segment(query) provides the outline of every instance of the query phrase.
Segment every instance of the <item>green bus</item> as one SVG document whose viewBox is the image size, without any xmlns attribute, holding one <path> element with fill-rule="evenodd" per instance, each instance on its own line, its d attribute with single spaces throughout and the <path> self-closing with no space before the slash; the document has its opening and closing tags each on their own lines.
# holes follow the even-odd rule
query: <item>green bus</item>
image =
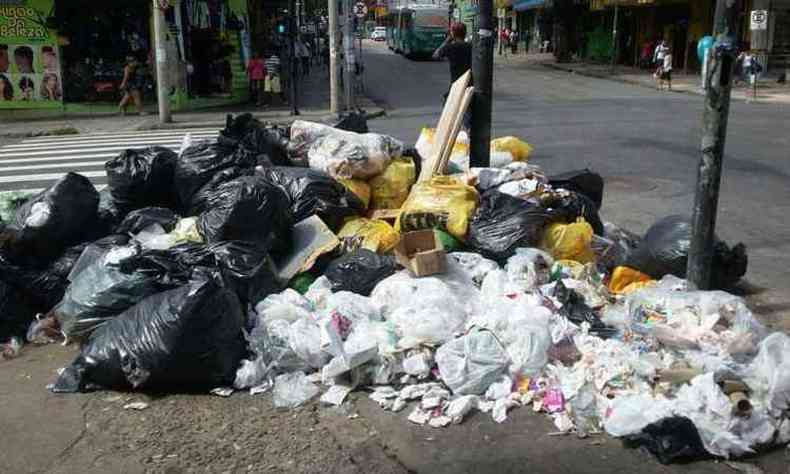
<svg viewBox="0 0 790 474">
<path fill-rule="evenodd" d="M 429 57 L 444 41 L 448 32 L 449 22 L 447 8 L 434 5 L 425 5 L 416 4 L 405 7 L 400 7 L 387 16 L 387 43 L 390 49 L 410 59 L 421 57 Z"/>
</svg>

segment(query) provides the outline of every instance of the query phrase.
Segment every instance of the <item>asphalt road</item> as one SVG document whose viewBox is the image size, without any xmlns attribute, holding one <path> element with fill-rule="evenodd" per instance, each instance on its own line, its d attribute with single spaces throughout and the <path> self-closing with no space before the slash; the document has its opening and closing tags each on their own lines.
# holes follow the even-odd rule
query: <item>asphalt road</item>
<svg viewBox="0 0 790 474">
<path fill-rule="evenodd" d="M 703 96 L 663 92 L 639 86 L 571 74 L 524 61 L 497 61 L 494 74 L 493 136 L 517 135 L 536 147 L 531 162 L 541 165 L 549 174 L 588 167 L 604 176 L 606 187 L 602 217 L 641 233 L 660 217 L 672 214 L 691 214 L 700 148 Z M 753 304 L 769 323 L 790 329 L 786 316 L 790 315 L 790 276 L 786 270 L 790 265 L 790 225 L 785 217 L 790 209 L 790 138 L 786 133 L 790 110 L 785 106 L 733 101 L 730 116 L 717 229 L 719 236 L 729 243 L 745 242 L 750 259 L 745 292 L 753 297 Z M 408 60 L 389 51 L 383 43 L 365 43 L 366 93 L 389 110 L 387 118 L 376 120 L 371 128 L 414 142 L 423 126 L 436 124 L 441 107 L 441 98 L 449 83 L 449 68 L 446 62 Z"/>
</svg>

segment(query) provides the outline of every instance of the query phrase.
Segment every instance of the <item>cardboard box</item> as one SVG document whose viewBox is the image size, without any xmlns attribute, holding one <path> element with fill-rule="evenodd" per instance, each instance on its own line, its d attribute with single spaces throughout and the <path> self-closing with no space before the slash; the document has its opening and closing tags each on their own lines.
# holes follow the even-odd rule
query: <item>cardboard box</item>
<svg viewBox="0 0 790 474">
<path fill-rule="evenodd" d="M 399 263 L 410 271 L 415 277 L 420 277 L 443 273 L 446 271 L 446 253 L 441 242 L 437 237 L 433 230 L 426 230 L 422 231 L 409 232 L 402 235 L 401 239 L 394 251 L 397 259 Z"/>
</svg>

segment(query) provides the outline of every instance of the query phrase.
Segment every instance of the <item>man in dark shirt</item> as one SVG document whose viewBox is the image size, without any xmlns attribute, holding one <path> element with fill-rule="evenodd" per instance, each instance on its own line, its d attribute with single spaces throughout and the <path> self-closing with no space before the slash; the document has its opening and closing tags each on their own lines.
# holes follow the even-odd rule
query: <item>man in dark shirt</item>
<svg viewBox="0 0 790 474">
<path fill-rule="evenodd" d="M 465 43 L 466 31 L 465 23 L 453 23 L 450 34 L 444 42 L 433 54 L 433 59 L 447 58 L 449 63 L 451 79 L 451 83 L 455 81 L 467 71 L 471 69 L 472 61 L 472 45 L 466 42 Z"/>
</svg>

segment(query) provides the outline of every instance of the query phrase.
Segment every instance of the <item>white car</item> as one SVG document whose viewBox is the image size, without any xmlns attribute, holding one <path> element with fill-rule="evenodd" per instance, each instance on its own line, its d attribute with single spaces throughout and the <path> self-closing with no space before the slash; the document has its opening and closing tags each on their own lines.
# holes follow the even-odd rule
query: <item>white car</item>
<svg viewBox="0 0 790 474">
<path fill-rule="evenodd" d="M 376 27 L 373 31 L 370 36 L 370 40 L 371 39 L 375 41 L 385 41 L 386 39 L 386 27 Z"/>
</svg>

